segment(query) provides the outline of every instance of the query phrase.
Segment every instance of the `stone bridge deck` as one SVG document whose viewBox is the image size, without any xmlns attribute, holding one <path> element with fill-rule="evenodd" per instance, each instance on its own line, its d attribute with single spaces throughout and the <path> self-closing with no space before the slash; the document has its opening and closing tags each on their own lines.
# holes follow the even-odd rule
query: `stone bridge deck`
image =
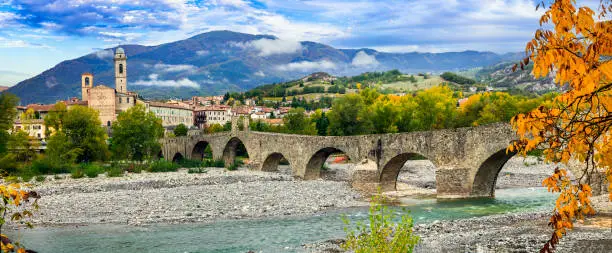
<svg viewBox="0 0 612 253">
<path fill-rule="evenodd" d="M 224 159 L 227 166 L 234 161 L 238 144 L 243 143 L 249 155 L 250 162 L 249 166 L 253 169 L 268 171 L 274 171 L 283 157 L 289 162 L 295 176 L 308 180 L 318 178 L 323 164 L 332 153 L 342 152 L 347 155 L 352 162 L 357 164 L 356 176 L 352 185 L 361 186 L 368 185 L 372 188 L 381 187 L 384 191 L 395 190 L 397 177 L 405 162 L 416 155 L 420 155 L 429 159 L 437 167 L 436 176 L 438 197 L 445 198 L 493 196 L 497 175 L 503 166 L 514 154 L 506 152 L 506 146 L 517 137 L 508 123 L 498 123 L 484 126 L 421 132 L 351 136 L 309 136 L 247 131 L 234 131 L 212 134 L 199 134 L 182 137 L 161 139 L 163 157 L 175 159 L 182 157 L 194 159 L 201 159 L 208 144 L 215 159 Z"/>
</svg>

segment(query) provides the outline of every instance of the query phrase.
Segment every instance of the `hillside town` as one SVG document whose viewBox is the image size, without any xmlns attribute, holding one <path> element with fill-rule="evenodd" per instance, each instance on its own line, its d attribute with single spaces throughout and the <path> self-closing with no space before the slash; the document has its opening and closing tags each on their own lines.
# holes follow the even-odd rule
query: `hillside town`
<svg viewBox="0 0 612 253">
<path fill-rule="evenodd" d="M 147 110 L 153 113 L 162 121 L 162 125 L 167 131 L 172 130 L 179 125 L 183 125 L 190 129 L 204 129 L 214 124 L 224 125 L 230 123 L 233 116 L 248 118 L 254 120 L 259 120 L 271 125 L 283 125 L 282 119 L 292 107 L 280 106 L 276 108 L 261 106 L 256 106 L 252 99 L 246 99 L 243 105 L 238 100 L 233 106 L 227 105 L 227 100 L 223 95 L 202 97 L 195 96 L 187 100 L 175 100 L 157 101 L 141 100 L 137 93 L 128 90 L 127 67 L 127 58 L 125 50 L 119 47 L 114 54 L 115 78 L 115 89 L 111 88 L 103 84 L 94 84 L 95 75 L 91 73 L 82 73 L 81 86 L 82 93 L 81 98 L 75 97 L 68 100 L 56 101 L 62 103 L 69 109 L 75 106 L 85 106 L 98 110 L 100 122 L 106 127 L 111 127 L 119 114 L 138 104 L 144 105 Z M 31 104 L 24 106 L 17 106 L 17 116 L 13 127 L 15 131 L 22 130 L 28 133 L 30 137 L 36 138 L 44 143 L 46 137 L 46 127 L 44 121 L 45 116 L 55 108 L 55 104 Z M 25 115 L 32 115 L 27 118 L 21 118 Z"/>
</svg>

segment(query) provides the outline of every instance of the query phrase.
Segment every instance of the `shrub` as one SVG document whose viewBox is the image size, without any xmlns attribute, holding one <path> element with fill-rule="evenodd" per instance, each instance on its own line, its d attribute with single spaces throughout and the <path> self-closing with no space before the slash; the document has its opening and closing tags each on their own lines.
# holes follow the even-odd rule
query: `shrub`
<svg viewBox="0 0 612 253">
<path fill-rule="evenodd" d="M 214 167 L 221 168 L 225 167 L 225 165 L 224 160 L 220 159 L 216 160 L 210 159 L 205 159 L 202 163 L 202 167 Z"/>
<path fill-rule="evenodd" d="M 413 235 L 413 221 L 409 214 L 402 215 L 400 223 L 394 224 L 393 219 L 397 216 L 396 212 L 384 205 L 385 198 L 379 194 L 372 197 L 369 214 L 369 224 L 358 222 L 354 231 L 349 221 L 344 215 L 343 220 L 346 225 L 345 229 L 347 236 L 346 242 L 341 246 L 344 250 L 358 253 L 381 252 L 379 253 L 412 252 L 420 237 Z"/>
<path fill-rule="evenodd" d="M 104 168 L 99 165 L 95 164 L 90 164 L 82 163 L 84 164 L 80 164 L 79 167 L 88 178 L 94 178 L 98 176 L 99 174 L 104 173 Z"/>
<path fill-rule="evenodd" d="M 173 172 L 178 170 L 179 166 L 173 162 L 162 159 L 161 159 L 157 161 L 153 161 L 150 165 L 148 169 L 149 172 L 168 172 L 172 171 Z"/>
<path fill-rule="evenodd" d="M 38 176 L 36 176 L 35 179 L 37 182 L 44 182 L 46 180 L 46 176 L 40 175 Z"/>
<path fill-rule="evenodd" d="M 85 176 L 84 175 L 83 170 L 79 167 L 74 167 L 73 169 L 72 167 L 71 173 L 71 177 L 75 179 L 81 178 Z"/>
<path fill-rule="evenodd" d="M 51 159 L 44 157 L 46 158 L 38 159 L 33 161 L 31 166 L 32 170 L 39 174 L 48 175 L 52 174 L 69 173 L 73 170 L 73 165 L 69 163 L 64 163 L 55 161 Z"/>
<path fill-rule="evenodd" d="M 235 159 L 234 162 L 234 163 L 227 167 L 227 170 L 231 171 L 235 171 L 236 170 L 243 165 L 244 165 L 243 161 L 239 159 Z"/>
<path fill-rule="evenodd" d="M 195 173 L 197 174 L 202 173 L 206 173 L 209 171 L 203 168 L 190 168 L 188 171 L 189 174 L 193 174 Z"/>
<path fill-rule="evenodd" d="M 124 169 L 119 166 L 115 167 L 111 166 L 107 171 L 107 177 L 120 177 L 124 175 Z"/>
<path fill-rule="evenodd" d="M 177 162 L 177 163 L 180 167 L 185 168 L 197 168 L 202 166 L 202 161 L 200 160 L 182 159 L 178 161 Z"/>
</svg>

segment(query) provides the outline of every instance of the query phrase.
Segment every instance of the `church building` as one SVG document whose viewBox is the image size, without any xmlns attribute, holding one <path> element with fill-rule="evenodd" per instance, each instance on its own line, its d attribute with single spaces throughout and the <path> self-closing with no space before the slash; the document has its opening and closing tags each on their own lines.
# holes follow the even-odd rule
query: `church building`
<svg viewBox="0 0 612 253">
<path fill-rule="evenodd" d="M 90 73 L 82 73 L 82 100 L 87 102 L 88 107 L 99 111 L 100 122 L 107 126 L 111 126 L 112 122 L 116 120 L 117 115 L 121 112 L 125 111 L 133 106 L 137 103 L 137 93 L 128 91 L 127 86 L 127 58 L 125 52 L 122 48 L 117 48 L 114 55 L 115 89 L 101 84 L 94 86 L 94 76 Z"/>
</svg>

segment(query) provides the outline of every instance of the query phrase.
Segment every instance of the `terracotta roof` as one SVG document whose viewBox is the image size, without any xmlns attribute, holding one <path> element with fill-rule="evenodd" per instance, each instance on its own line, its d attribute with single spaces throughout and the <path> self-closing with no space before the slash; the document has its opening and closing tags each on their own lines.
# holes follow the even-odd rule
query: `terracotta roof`
<svg viewBox="0 0 612 253">
<path fill-rule="evenodd" d="M 277 118 L 273 119 L 263 119 L 264 122 L 272 125 L 280 125 L 284 124 L 284 123 L 283 119 Z"/>
<path fill-rule="evenodd" d="M 45 105 L 41 104 L 29 104 L 27 107 L 28 111 L 29 109 L 33 109 L 35 111 L 42 112 L 46 112 L 51 111 L 54 107 L 56 105 L 52 104 L 47 104 Z"/>
<path fill-rule="evenodd" d="M 219 105 L 211 105 L 213 106 L 209 106 L 195 107 L 197 108 L 193 110 L 195 111 L 225 111 L 231 108 L 229 107 L 231 106 Z"/>
<path fill-rule="evenodd" d="M 175 104 L 171 104 L 159 102 L 153 102 L 149 101 L 151 102 L 146 102 L 148 103 L 150 107 L 158 107 L 173 108 L 177 109 L 192 110 L 186 107 Z"/>
<path fill-rule="evenodd" d="M 85 72 L 81 74 L 84 75 L 93 76 L 93 74 L 88 72 Z"/>
</svg>

